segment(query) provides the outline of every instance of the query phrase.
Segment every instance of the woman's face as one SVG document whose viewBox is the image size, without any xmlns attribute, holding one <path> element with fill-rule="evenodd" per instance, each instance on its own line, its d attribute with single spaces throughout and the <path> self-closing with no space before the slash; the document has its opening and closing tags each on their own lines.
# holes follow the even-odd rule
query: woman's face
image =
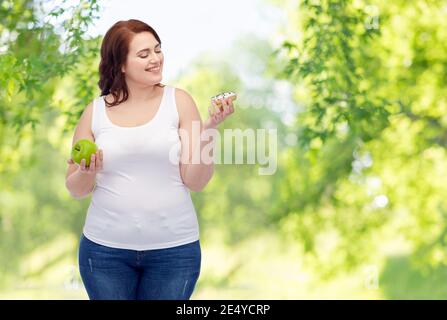
<svg viewBox="0 0 447 320">
<path fill-rule="evenodd" d="M 150 32 L 141 32 L 134 36 L 130 43 L 126 64 L 122 68 L 122 70 L 125 74 L 125 79 L 144 85 L 154 85 L 161 82 L 162 76 L 163 61 L 164 59 L 160 44 Z M 154 67 L 158 67 L 158 70 L 150 70 Z"/>
</svg>

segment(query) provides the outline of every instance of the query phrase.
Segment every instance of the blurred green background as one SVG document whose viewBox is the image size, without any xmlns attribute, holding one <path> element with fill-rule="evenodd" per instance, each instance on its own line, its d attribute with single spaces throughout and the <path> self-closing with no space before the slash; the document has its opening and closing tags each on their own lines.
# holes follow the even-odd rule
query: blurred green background
<svg viewBox="0 0 447 320">
<path fill-rule="evenodd" d="M 203 254 L 202 271 L 192 299 L 447 299 L 447 87 L 447 0 L 388 1 L 382 0 L 269 0 L 270 4 L 285 12 L 287 21 L 274 41 L 243 32 L 229 49 L 219 54 L 201 54 L 168 84 L 188 90 L 194 98 L 205 120 L 211 95 L 230 90 L 237 92 L 236 112 L 219 127 L 222 134 L 225 128 L 255 129 L 276 128 L 278 133 L 277 170 L 273 175 L 258 175 L 259 164 L 219 164 L 211 181 L 202 193 L 191 193 L 199 216 Z M 87 299 L 77 267 L 77 249 L 90 197 L 83 200 L 72 199 L 65 188 L 65 175 L 74 127 L 86 105 L 98 94 L 98 54 L 102 37 L 86 37 L 86 29 L 97 19 L 106 1 L 52 1 L 1 0 L 0 8 L 0 299 Z"/>
</svg>

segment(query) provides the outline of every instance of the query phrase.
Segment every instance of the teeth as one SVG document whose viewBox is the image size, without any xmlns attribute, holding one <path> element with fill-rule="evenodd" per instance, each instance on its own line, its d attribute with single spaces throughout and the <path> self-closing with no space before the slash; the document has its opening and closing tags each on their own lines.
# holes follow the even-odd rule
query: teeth
<svg viewBox="0 0 447 320">
<path fill-rule="evenodd" d="M 152 68 L 146 70 L 148 71 L 158 71 L 159 69 L 159 67 L 156 67 Z"/>
</svg>

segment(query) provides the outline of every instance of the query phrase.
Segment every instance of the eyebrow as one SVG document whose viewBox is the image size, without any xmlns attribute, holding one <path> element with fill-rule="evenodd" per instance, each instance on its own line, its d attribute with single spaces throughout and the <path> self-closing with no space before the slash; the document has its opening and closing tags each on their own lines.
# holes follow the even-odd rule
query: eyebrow
<svg viewBox="0 0 447 320">
<path fill-rule="evenodd" d="M 150 51 L 150 48 L 145 48 L 143 49 L 138 51 L 137 54 L 143 51 Z M 161 44 L 159 43 L 156 45 L 155 45 L 154 49 L 161 46 Z"/>
</svg>

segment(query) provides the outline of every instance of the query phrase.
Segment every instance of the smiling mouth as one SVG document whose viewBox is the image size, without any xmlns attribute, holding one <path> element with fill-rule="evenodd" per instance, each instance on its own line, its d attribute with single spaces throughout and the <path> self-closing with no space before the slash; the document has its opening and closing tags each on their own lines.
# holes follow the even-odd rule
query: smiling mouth
<svg viewBox="0 0 447 320">
<path fill-rule="evenodd" d="M 145 71 L 152 72 L 156 72 L 160 71 L 160 66 L 153 68 L 145 69 Z"/>
</svg>

